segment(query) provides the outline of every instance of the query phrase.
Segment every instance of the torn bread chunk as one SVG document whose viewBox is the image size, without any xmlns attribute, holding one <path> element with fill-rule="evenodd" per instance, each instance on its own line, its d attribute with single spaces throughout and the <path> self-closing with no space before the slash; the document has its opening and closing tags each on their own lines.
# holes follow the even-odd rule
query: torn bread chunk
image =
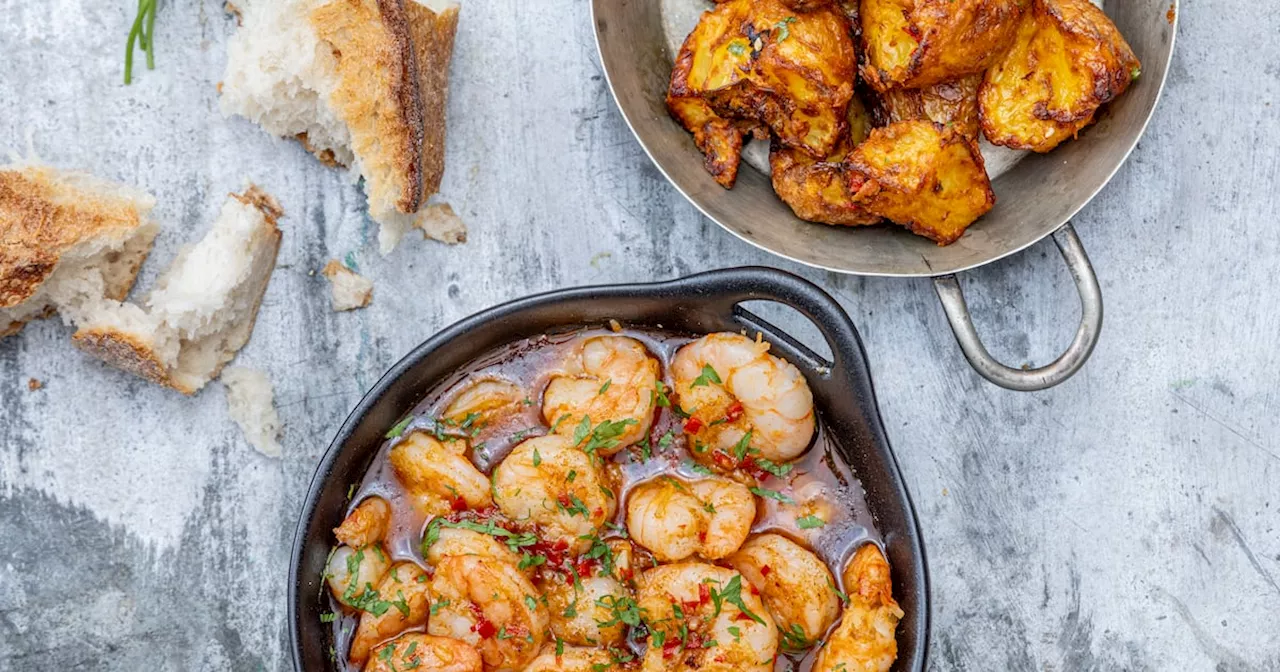
<svg viewBox="0 0 1280 672">
<path fill-rule="evenodd" d="M 448 203 L 441 203 L 427 206 L 417 214 L 414 226 L 422 230 L 425 237 L 449 244 L 459 244 L 467 241 L 467 229 L 463 221 Z"/>
<path fill-rule="evenodd" d="M 240 366 L 230 366 L 222 372 L 220 379 L 225 386 L 229 415 L 241 430 L 246 440 L 257 450 L 268 457 L 280 457 L 283 451 L 279 439 L 281 424 L 274 402 L 274 392 L 271 382 L 265 373 L 256 369 Z"/>
<path fill-rule="evenodd" d="M 389 253 L 413 224 L 413 217 L 439 188 L 443 170 L 448 70 L 458 18 L 458 4 L 444 0 L 256 0 L 237 4 L 241 25 L 229 42 L 227 67 L 220 88 L 223 114 L 244 116 L 274 135 L 297 139 L 323 162 L 348 166 L 364 181 L 371 218 L 380 223 L 379 244 L 382 254 Z"/>
<path fill-rule="evenodd" d="M 273 198 L 252 185 L 243 194 L 231 194 L 209 233 L 198 244 L 184 248 L 160 279 L 143 306 L 112 301 L 89 305 L 71 317 L 79 329 L 72 338 L 77 346 L 112 365 L 190 395 L 199 390 L 229 362 L 250 337 L 260 302 L 274 267 L 281 235 L 275 221 L 283 212 Z"/>
<path fill-rule="evenodd" d="M 330 260 L 323 269 L 322 274 L 329 280 L 331 287 L 331 303 L 333 311 L 349 311 L 367 306 L 371 301 L 374 287 L 372 282 L 336 260 Z"/>
<path fill-rule="evenodd" d="M 0 167 L 0 337 L 19 332 L 28 321 L 53 314 L 60 305 L 83 306 L 107 299 L 120 301 L 126 297 L 159 229 L 149 216 L 155 202 L 153 197 L 137 189 L 79 172 L 63 171 L 42 165 L 28 164 Z"/>
</svg>

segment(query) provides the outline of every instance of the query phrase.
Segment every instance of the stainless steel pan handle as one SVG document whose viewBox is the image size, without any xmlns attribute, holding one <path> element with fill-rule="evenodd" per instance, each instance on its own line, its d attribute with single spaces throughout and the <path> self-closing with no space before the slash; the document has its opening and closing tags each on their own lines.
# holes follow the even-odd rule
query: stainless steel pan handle
<svg viewBox="0 0 1280 672">
<path fill-rule="evenodd" d="M 1032 369 L 1015 369 L 1000 363 L 985 348 L 975 328 L 958 280 L 955 274 L 935 277 L 934 284 L 955 336 L 965 356 L 977 372 L 992 383 L 1008 389 L 1023 391 L 1043 390 L 1063 382 L 1077 372 L 1091 355 L 1100 334 L 1103 318 L 1103 304 L 1099 284 L 1084 248 L 1071 224 L 1067 223 L 1053 233 L 1053 237 L 1074 280 L 1080 295 L 1082 309 L 1081 320 L 1074 339 L 1064 353 L 1048 365 Z"/>
</svg>

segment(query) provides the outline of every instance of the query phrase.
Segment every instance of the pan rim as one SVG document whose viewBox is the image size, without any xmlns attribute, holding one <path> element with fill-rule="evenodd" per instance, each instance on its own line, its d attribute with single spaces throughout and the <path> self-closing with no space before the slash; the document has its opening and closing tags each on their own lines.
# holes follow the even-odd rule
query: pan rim
<svg viewBox="0 0 1280 672">
<path fill-rule="evenodd" d="M 1095 199 L 1111 182 L 1144 136 L 1165 91 L 1176 47 L 1179 22 L 1181 21 L 1180 0 L 1170 0 L 1169 43 L 1156 93 L 1140 124 L 1115 164 L 1107 169 L 1105 176 L 1084 198 L 1070 207 L 1062 217 L 1051 225 L 1042 225 L 1040 231 L 1027 240 L 1001 249 L 984 259 L 956 265 L 941 271 L 908 271 L 860 270 L 826 264 L 778 251 L 760 241 L 751 238 L 717 218 L 668 172 L 639 131 L 631 113 L 621 105 L 614 79 L 606 60 L 602 39 L 603 31 L 597 15 L 600 5 L 611 0 L 590 0 L 590 15 L 597 56 L 615 108 L 619 111 L 632 136 L 641 147 L 653 166 L 662 174 L 666 181 L 706 218 L 741 241 L 777 257 L 812 268 L 838 273 L 863 277 L 928 278 L 947 276 L 974 269 L 1000 260 L 1020 252 L 1040 242 L 1068 223 Z M 825 226 L 812 222 L 811 226 Z"/>
</svg>

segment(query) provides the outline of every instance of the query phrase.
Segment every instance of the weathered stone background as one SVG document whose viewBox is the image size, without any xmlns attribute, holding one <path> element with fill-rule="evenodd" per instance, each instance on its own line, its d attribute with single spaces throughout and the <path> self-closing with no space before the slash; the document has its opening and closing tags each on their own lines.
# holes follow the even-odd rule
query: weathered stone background
<svg viewBox="0 0 1280 672">
<path fill-rule="evenodd" d="M 127 88 L 119 82 L 133 2 L 0 2 L 0 144 L 23 149 L 30 131 L 39 155 L 57 165 L 83 168 L 151 190 L 166 225 L 139 284 L 145 288 L 183 242 L 203 234 L 226 193 L 253 179 L 278 197 L 287 210 L 281 254 L 254 336 L 239 361 L 271 372 L 286 429 L 284 460 L 265 459 L 247 446 L 227 416 L 220 384 L 189 400 L 107 369 L 73 351 L 62 324 L 48 320 L 0 343 L 0 669 L 287 669 L 284 591 L 291 532 L 314 465 L 345 414 L 390 363 L 442 326 L 504 299 L 569 285 L 653 279 L 743 263 L 781 266 L 819 282 L 839 297 L 863 331 L 886 423 L 923 519 L 933 579 L 933 670 L 1280 670 L 1280 228 L 1276 224 L 1280 130 L 1280 14 L 1263 2 L 1183 2 L 1178 49 L 1165 98 L 1143 143 L 1109 187 L 1075 221 L 1100 275 L 1108 310 L 1103 338 L 1087 369 L 1063 386 L 1037 395 L 1002 391 L 980 380 L 962 360 L 928 281 L 845 278 L 782 263 L 722 233 L 667 185 L 630 136 L 602 80 L 584 2 L 468 2 L 454 58 L 445 196 L 469 222 L 472 240 L 462 248 L 415 241 L 380 259 L 358 190 L 291 143 L 273 140 L 245 121 L 221 118 L 215 92 L 232 23 L 217 0 L 163 1 L 157 25 L 158 67 Z M 1075 292 L 1050 242 L 965 276 L 972 307 L 994 353 L 1007 360 L 1045 362 L 1067 344 L 1078 314 Z M 372 307 L 349 315 L 329 312 L 321 266 L 350 252 L 378 286 Z"/>
</svg>

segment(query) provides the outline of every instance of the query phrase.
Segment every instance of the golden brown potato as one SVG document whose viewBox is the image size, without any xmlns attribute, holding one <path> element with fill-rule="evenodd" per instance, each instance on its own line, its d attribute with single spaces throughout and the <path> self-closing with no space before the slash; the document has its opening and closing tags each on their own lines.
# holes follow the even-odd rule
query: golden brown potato
<svg viewBox="0 0 1280 672">
<path fill-rule="evenodd" d="M 861 0 L 862 41 L 865 54 L 863 78 L 879 92 L 894 88 L 920 88 L 982 72 L 1010 45 L 1028 0 Z"/>
<path fill-rule="evenodd" d="M 726 188 L 733 183 L 744 130 L 738 122 L 763 123 L 778 136 L 784 145 L 801 148 L 817 159 L 831 153 L 845 127 L 843 121 L 856 76 L 856 56 L 847 21 L 838 9 L 826 7 L 799 13 L 778 0 L 728 0 L 705 13 L 679 50 L 666 99 L 671 114 L 695 135 L 695 142 L 707 157 L 708 168 Z"/>
<path fill-rule="evenodd" d="M 992 143 L 1018 149 L 1048 152 L 1092 122 L 1099 107 L 1124 92 L 1140 73 L 1140 63 L 1129 46 L 1108 17 L 1088 0 L 1034 0 L 1031 11 L 1020 22 L 1014 46 L 990 68 L 981 87 L 979 99 L 982 130 Z"/>
<path fill-rule="evenodd" d="M 882 218 L 872 214 L 853 202 L 853 195 L 849 190 L 849 179 L 844 160 L 851 150 L 866 139 L 871 127 L 870 113 L 856 95 L 850 102 L 847 115 L 847 130 L 833 152 L 822 160 L 816 160 L 801 150 L 785 147 L 776 141 L 771 144 L 770 161 L 772 185 L 778 196 L 791 207 L 796 216 L 807 221 L 837 225 L 855 226 L 879 223 Z"/>
<path fill-rule="evenodd" d="M 951 125 L 968 139 L 976 141 L 979 133 L 978 90 L 983 78 L 982 74 L 975 74 L 954 81 L 944 82 L 920 89 L 894 89 L 878 94 L 875 109 L 875 120 L 878 126 L 885 126 L 899 121 L 916 120 L 929 120 L 945 125 Z"/>
<path fill-rule="evenodd" d="M 959 238 L 970 224 L 993 207 L 994 197 L 981 155 L 969 140 L 956 130 L 928 121 L 915 120 L 895 123 L 872 131 L 869 138 L 852 152 L 846 162 L 849 168 L 850 189 L 854 202 L 874 214 L 884 217 L 942 245 L 950 244 Z"/>
</svg>

